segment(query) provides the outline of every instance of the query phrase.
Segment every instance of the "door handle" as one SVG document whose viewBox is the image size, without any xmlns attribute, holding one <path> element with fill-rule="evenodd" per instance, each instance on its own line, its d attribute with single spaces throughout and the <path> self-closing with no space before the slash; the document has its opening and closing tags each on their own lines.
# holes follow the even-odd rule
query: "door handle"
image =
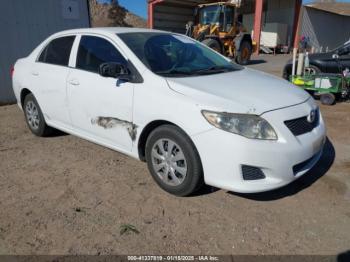
<svg viewBox="0 0 350 262">
<path fill-rule="evenodd" d="M 69 84 L 73 85 L 74 86 L 78 86 L 80 84 L 78 80 L 74 79 L 70 79 L 72 80 L 69 80 Z"/>
<path fill-rule="evenodd" d="M 33 71 L 30 73 L 34 76 L 39 76 L 39 72 L 35 71 Z"/>
</svg>

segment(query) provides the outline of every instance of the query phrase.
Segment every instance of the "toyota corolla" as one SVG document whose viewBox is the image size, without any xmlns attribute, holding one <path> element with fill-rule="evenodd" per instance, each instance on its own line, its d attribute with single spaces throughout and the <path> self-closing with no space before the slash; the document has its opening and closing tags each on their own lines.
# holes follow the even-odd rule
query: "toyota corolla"
<svg viewBox="0 0 350 262">
<path fill-rule="evenodd" d="M 116 28 L 97 28 L 64 31 L 53 35 L 40 44 L 29 56 L 18 60 L 12 70 L 14 93 L 30 130 L 37 136 L 46 136 L 56 129 L 75 135 L 146 162 L 153 178 L 164 191 L 180 196 L 190 195 L 205 184 L 236 192 L 249 193 L 266 191 L 282 187 L 302 176 L 315 165 L 321 156 L 326 134 L 324 123 L 318 106 L 310 95 L 285 81 L 260 72 L 242 67 L 198 42 L 180 34 L 144 29 Z"/>
</svg>

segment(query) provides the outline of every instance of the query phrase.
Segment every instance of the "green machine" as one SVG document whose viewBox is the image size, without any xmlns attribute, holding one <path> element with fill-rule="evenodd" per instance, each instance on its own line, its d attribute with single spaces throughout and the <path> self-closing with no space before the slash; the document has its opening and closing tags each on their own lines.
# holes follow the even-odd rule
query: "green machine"
<svg viewBox="0 0 350 262">
<path fill-rule="evenodd" d="M 319 97 L 322 104 L 327 105 L 331 105 L 335 104 L 337 100 L 350 100 L 350 75 L 347 71 L 342 74 L 321 74 L 311 75 L 305 74 L 302 76 L 291 76 L 290 80 L 293 84 L 302 88 L 307 91 L 314 96 Z"/>
<path fill-rule="evenodd" d="M 334 53 L 333 57 L 337 62 L 339 70 L 338 73 L 319 73 L 308 70 L 309 64 L 308 53 L 306 53 L 305 61 L 301 60 L 301 64 L 303 64 L 304 69 L 304 73 L 299 75 L 292 75 L 289 80 L 295 85 L 300 87 L 312 94 L 314 96 L 319 97 L 322 104 L 327 105 L 331 105 L 335 104 L 337 100 L 350 100 L 350 71 L 348 67 L 344 69 L 342 65 L 339 60 L 339 56 L 342 55 L 342 52 L 347 52 L 347 49 L 335 54 Z"/>
</svg>

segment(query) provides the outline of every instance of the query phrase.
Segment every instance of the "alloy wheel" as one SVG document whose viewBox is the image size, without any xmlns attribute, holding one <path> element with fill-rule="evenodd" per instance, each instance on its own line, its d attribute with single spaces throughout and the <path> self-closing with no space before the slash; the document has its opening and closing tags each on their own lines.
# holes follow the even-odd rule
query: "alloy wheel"
<svg viewBox="0 0 350 262">
<path fill-rule="evenodd" d="M 29 101 L 26 105 L 25 112 L 26 110 L 26 115 L 28 123 L 29 124 L 31 128 L 35 130 L 39 128 L 40 121 L 39 112 L 37 107 L 33 101 Z"/>
</svg>

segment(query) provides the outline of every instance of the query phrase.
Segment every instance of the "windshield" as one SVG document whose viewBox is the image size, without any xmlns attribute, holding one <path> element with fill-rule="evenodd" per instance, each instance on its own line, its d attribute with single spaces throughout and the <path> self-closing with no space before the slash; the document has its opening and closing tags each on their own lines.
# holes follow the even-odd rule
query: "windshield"
<svg viewBox="0 0 350 262">
<path fill-rule="evenodd" d="M 338 49 L 347 48 L 345 47 L 350 46 L 350 40 L 348 40 L 348 41 L 332 50 L 329 52 L 334 52 L 340 50 Z"/>
<path fill-rule="evenodd" d="M 243 69 L 244 68 L 234 63 L 223 57 L 211 49 L 187 37 L 180 35 L 163 33 L 143 32 L 141 33 L 123 33 L 118 35 L 143 63 L 153 72 L 159 75 L 171 77 L 178 77 L 221 73 Z"/>
<path fill-rule="evenodd" d="M 209 6 L 203 7 L 200 9 L 199 10 L 199 14 L 200 24 L 212 24 L 219 23 L 220 18 L 221 6 L 217 5 L 212 5 L 214 6 Z"/>
</svg>

